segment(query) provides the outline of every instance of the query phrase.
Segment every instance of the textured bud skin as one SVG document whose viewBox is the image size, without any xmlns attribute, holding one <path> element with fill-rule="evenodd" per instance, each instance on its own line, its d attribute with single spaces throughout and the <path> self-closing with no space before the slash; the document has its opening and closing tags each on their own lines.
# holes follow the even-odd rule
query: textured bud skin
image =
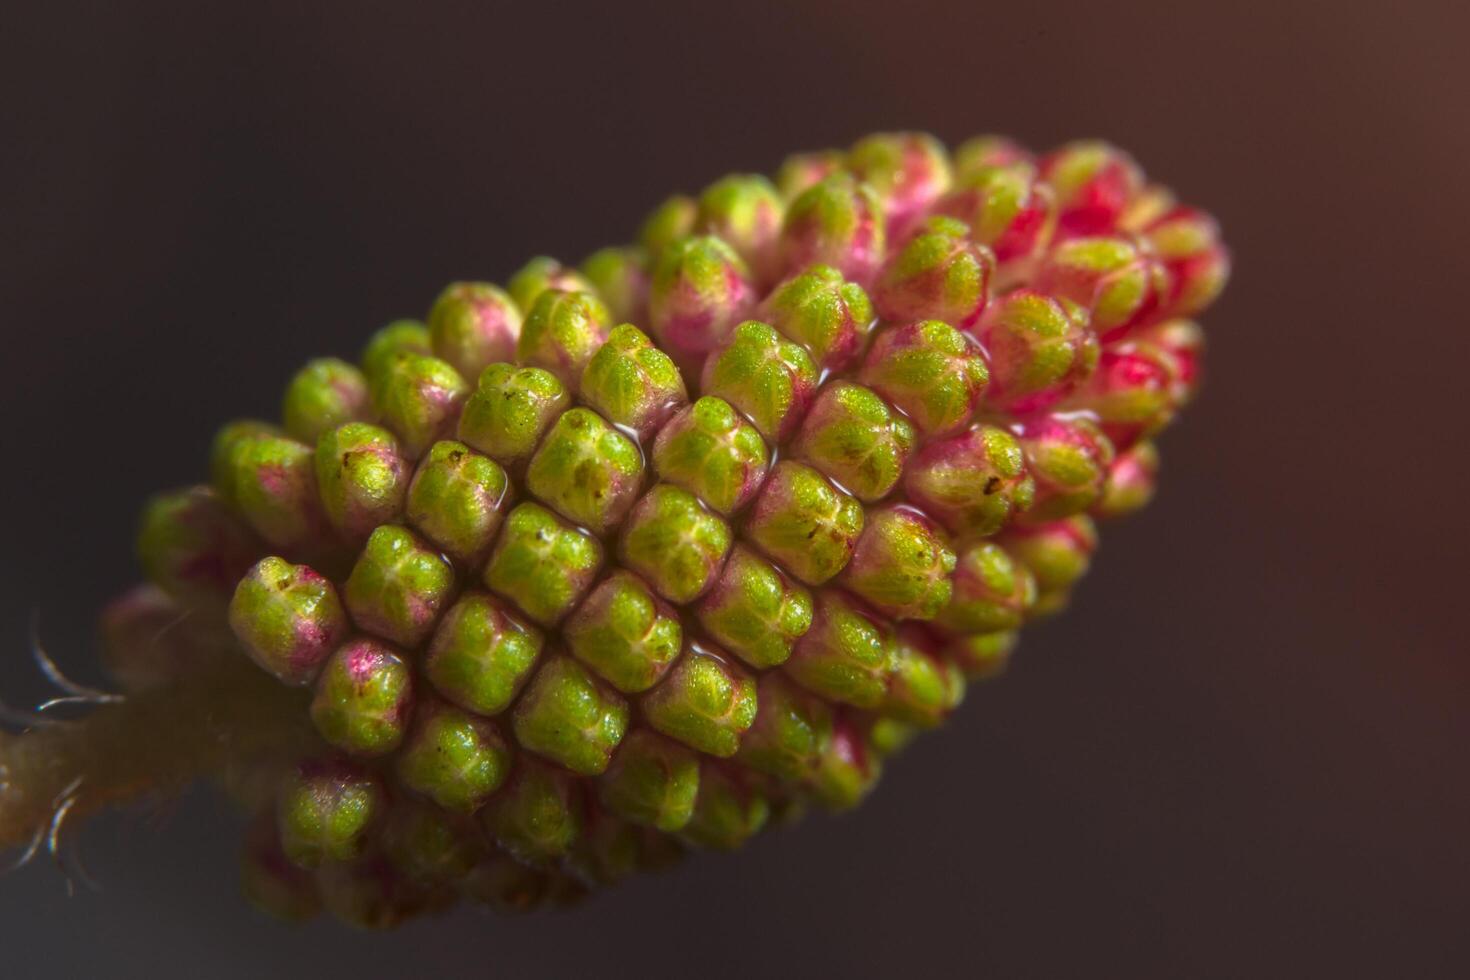
<svg viewBox="0 0 1470 980">
<path fill-rule="evenodd" d="M 521 311 L 508 294 L 497 286 L 481 282 L 458 282 L 450 285 L 437 297 L 427 319 L 433 349 L 436 356 L 448 363 L 466 380 L 473 383 L 485 367 L 492 363 L 510 360 L 514 356 L 521 327 Z"/>
<path fill-rule="evenodd" d="M 1151 501 L 1156 489 L 1159 457 L 1153 442 L 1143 441 L 1117 455 L 1111 466 L 1104 494 L 1092 510 L 1093 515 L 1101 519 L 1111 519 L 1124 516 L 1142 509 Z"/>
<path fill-rule="evenodd" d="M 815 620 L 811 628 L 798 642 L 792 655 L 782 669 L 804 688 L 827 699 L 862 708 L 877 708 L 884 699 L 892 666 L 891 635 L 878 619 L 839 590 L 822 590 L 817 596 Z"/>
<path fill-rule="evenodd" d="M 629 717 L 628 703 L 572 658 L 562 655 L 547 658 L 534 675 L 513 711 L 513 725 L 517 740 L 522 746 L 583 775 L 598 775 L 606 769 L 611 756 L 627 729 Z"/>
<path fill-rule="evenodd" d="M 960 668 L 969 682 L 994 678 L 1005 671 L 1019 638 L 1014 630 L 982 634 L 967 634 L 955 637 L 950 642 L 945 651 L 946 657 Z"/>
<path fill-rule="evenodd" d="M 683 379 L 673 361 L 655 346 L 643 332 L 628 323 L 611 329 L 607 340 L 588 363 L 583 373 L 579 390 L 582 401 L 614 424 L 634 431 L 641 438 L 649 438 L 667 418 L 688 401 Z"/>
<path fill-rule="evenodd" d="M 540 631 L 516 619 L 496 598 L 478 591 L 464 594 L 446 614 L 435 633 L 424 660 L 424 672 L 439 694 L 458 706 L 482 715 L 493 716 L 505 710 L 527 680 L 545 641 Z"/>
<path fill-rule="evenodd" d="M 783 199 L 769 180 L 761 175 L 739 174 L 728 176 L 708 186 L 699 197 L 695 226 L 696 233 L 716 236 L 729 244 L 749 267 L 756 281 L 769 284 L 779 273 L 779 238 L 784 212 Z"/>
<path fill-rule="evenodd" d="M 850 719 L 840 716 L 835 723 L 832 736 L 819 759 L 811 780 L 811 790 L 816 799 L 829 809 L 838 811 L 850 809 L 860 803 L 876 785 L 881 771 L 881 761 L 869 748 L 862 733 Z"/>
<path fill-rule="evenodd" d="M 277 797 L 277 819 L 282 849 L 288 858 L 299 867 L 314 868 L 326 863 L 353 860 L 362 854 L 368 834 L 384 809 L 383 789 L 374 776 L 347 763 L 313 760 L 302 763 L 287 777 Z"/>
<path fill-rule="evenodd" d="M 906 418 L 892 411 L 884 400 L 870 389 L 843 381 L 826 384 L 818 394 L 791 447 L 792 456 L 811 465 L 861 500 L 871 502 L 886 496 L 897 483 L 917 440 L 917 434 Z"/>
<path fill-rule="evenodd" d="M 1042 176 L 1055 190 L 1058 198 L 1060 230 L 1067 236 L 1102 235 L 1113 230 L 1130 202 L 1143 186 L 1143 175 L 1137 164 L 1119 149 L 1098 141 L 1077 141 L 1064 146 L 1042 158 L 1040 166 Z"/>
<path fill-rule="evenodd" d="M 639 243 L 651 257 L 656 257 L 670 245 L 693 234 L 699 209 L 698 202 L 688 195 L 676 194 L 667 199 L 649 214 L 641 227 L 638 238 Z"/>
<path fill-rule="evenodd" d="M 704 397 L 680 412 L 660 430 L 652 452 L 654 468 L 662 479 L 689 491 L 714 510 L 728 515 L 748 502 L 759 489 L 768 465 L 768 451 L 758 432 L 728 403 L 719 398 Z"/>
<path fill-rule="evenodd" d="M 991 248 L 997 264 L 998 283 L 1007 285 L 1029 272 L 1030 263 L 1045 252 L 1055 233 L 1057 203 L 1050 187 L 1039 181 L 1035 168 L 1028 163 L 1017 163 L 1006 166 L 979 166 L 957 181 L 957 185 L 938 205 L 938 212 L 963 220 L 969 227 L 971 239 Z"/>
<path fill-rule="evenodd" d="M 512 601 L 531 619 L 543 626 L 554 626 L 577 602 L 594 580 L 603 560 L 602 546 L 596 539 L 564 523 L 549 511 L 533 503 L 523 503 L 510 512 L 485 572 L 484 581 L 491 590 Z"/>
<path fill-rule="evenodd" d="M 842 584 L 882 613 L 896 619 L 931 619 L 948 603 L 951 593 L 950 574 L 954 571 L 956 559 L 938 528 L 920 512 L 904 504 L 882 508 L 869 514 L 852 559 L 842 574 Z"/>
<path fill-rule="evenodd" d="M 264 811 L 252 820 L 247 830 L 240 860 L 242 889 L 248 901 L 259 909 L 287 922 L 304 922 L 314 917 L 321 910 L 321 901 L 311 874 L 291 862 L 281 847 L 274 817 L 269 811 Z"/>
<path fill-rule="evenodd" d="M 324 358 L 309 362 L 290 382 L 283 398 L 282 417 L 285 430 L 291 437 L 307 444 L 313 444 L 325 433 L 345 423 L 367 419 L 371 411 L 370 394 L 365 376 L 354 366 L 335 358 Z"/>
<path fill-rule="evenodd" d="M 742 545 L 736 545 L 725 564 L 718 581 L 697 606 L 698 621 L 712 638 L 752 667 L 762 669 L 776 666 L 788 660 L 794 643 L 811 627 L 813 603 L 809 592 L 789 579 L 772 564 Z"/>
<path fill-rule="evenodd" d="M 634 246 L 602 248 L 584 260 L 580 267 L 581 272 L 607 306 L 614 320 L 620 322 L 646 322 L 649 285 L 649 262 L 644 249 Z"/>
<path fill-rule="evenodd" d="M 873 187 L 884 204 L 890 237 L 899 238 L 915 217 L 923 213 L 948 190 L 951 182 L 950 164 L 944 148 L 933 136 L 922 133 L 884 133 L 869 136 L 855 144 L 848 156 L 847 165 L 856 177 Z"/>
<path fill-rule="evenodd" d="M 657 683 L 679 655 L 682 642 L 682 629 L 675 611 L 657 598 L 636 575 L 618 570 L 600 583 L 566 621 L 562 632 L 572 654 L 621 692 L 631 694 L 643 691 Z"/>
<path fill-rule="evenodd" d="M 282 429 L 269 423 L 256 420 L 236 420 L 226 424 L 217 431 L 211 443 L 209 454 L 210 484 L 221 500 L 232 507 L 236 506 L 233 483 L 234 478 L 232 458 L 239 446 L 248 441 L 259 438 L 283 437 Z"/>
<path fill-rule="evenodd" d="M 779 671 L 771 671 L 761 676 L 757 689 L 759 707 L 755 721 L 741 744 L 738 758 L 752 768 L 786 782 L 803 782 L 813 773 L 832 736 L 833 726 L 832 709 L 825 702 L 796 686 Z"/>
<path fill-rule="evenodd" d="M 627 820 L 668 832 L 676 832 L 685 826 L 692 816 L 699 787 L 700 766 L 697 755 L 678 743 L 646 730 L 638 729 L 631 732 L 620 746 L 600 783 L 600 798 L 609 810 Z"/>
<path fill-rule="evenodd" d="M 759 309 L 760 319 L 772 325 L 787 338 L 806 347 L 818 368 L 827 371 L 844 371 L 860 359 L 875 318 L 873 306 L 866 292 L 858 284 L 845 281 L 839 271 L 831 266 L 816 265 L 787 280 L 771 292 Z"/>
<path fill-rule="evenodd" d="M 780 252 L 783 268 L 790 274 L 819 263 L 835 267 L 845 278 L 865 286 L 872 282 L 886 255 L 885 213 L 879 198 L 870 185 L 858 183 L 850 174 L 838 172 L 825 178 L 797 196 L 787 208 L 780 241 Z"/>
<path fill-rule="evenodd" d="M 527 313 L 517 347 L 517 358 L 522 365 L 542 368 L 557 376 L 565 386 L 574 391 L 588 362 L 605 340 L 612 325 L 612 316 L 606 305 L 592 291 L 567 291 L 548 289 L 542 293 Z"/>
<path fill-rule="evenodd" d="M 641 699 L 640 708 L 645 721 L 656 730 L 700 752 L 719 757 L 731 757 L 741 745 L 741 736 L 751 727 L 757 711 L 756 682 L 742 669 L 720 653 L 704 647 L 691 647 L 665 680 Z"/>
<path fill-rule="evenodd" d="M 359 359 L 362 370 L 369 383 L 369 391 L 375 379 L 383 375 L 391 362 L 400 354 L 433 356 L 433 344 L 428 328 L 418 320 L 404 319 L 394 321 L 373 334 Z"/>
<path fill-rule="evenodd" d="M 1014 629 L 1020 626 L 1026 613 L 1036 600 L 1036 583 L 1030 571 L 1018 563 L 999 544 L 983 541 L 963 550 L 954 577 L 954 593 L 952 601 L 938 616 L 939 625 L 961 633 L 988 633 Z"/>
<path fill-rule="evenodd" d="M 352 422 L 325 433 L 317 444 L 314 465 L 322 505 L 331 524 L 347 540 L 359 544 L 367 539 L 376 527 L 395 518 L 401 513 L 411 474 L 411 467 L 400 452 L 398 441 L 388 430 L 362 422 Z"/>
<path fill-rule="evenodd" d="M 216 606 L 227 602 L 241 576 L 250 568 L 261 547 L 252 532 L 222 503 L 216 491 L 207 487 L 195 487 L 153 497 L 145 507 L 138 534 L 137 553 L 146 577 L 177 600 Z"/>
<path fill-rule="evenodd" d="M 230 444 L 223 470 L 223 482 L 216 486 L 222 498 L 231 502 L 249 525 L 268 544 L 289 554 L 314 550 L 323 540 L 327 523 L 320 501 L 315 477 L 313 449 L 298 442 L 281 437 L 259 435 L 237 439 Z"/>
<path fill-rule="evenodd" d="M 413 701 L 411 669 L 396 651 L 379 641 L 363 637 L 350 641 L 338 648 L 326 662 L 317 680 L 310 713 L 317 730 L 328 743 L 354 756 L 369 757 L 382 755 L 398 747 L 407 728 Z"/>
<path fill-rule="evenodd" d="M 627 566 L 639 574 L 662 596 L 671 602 L 682 604 L 698 598 L 711 584 L 731 544 L 731 532 L 728 524 L 717 515 L 704 507 L 691 493 L 670 484 L 659 484 L 641 499 L 629 515 L 622 535 L 621 556 Z"/>
<path fill-rule="evenodd" d="M 958 327 L 967 327 L 977 319 L 988 301 L 990 281 L 995 269 L 996 258 L 989 248 L 968 240 L 968 228 L 961 222 L 951 218 L 935 217 L 925 222 L 903 247 L 888 259 L 873 286 L 873 303 L 880 316 L 887 321 L 898 322 L 925 319 L 937 319 Z"/>
<path fill-rule="evenodd" d="M 449 602 L 455 583 L 454 570 L 438 552 L 426 546 L 413 532 L 397 525 L 383 525 L 372 533 L 344 588 L 344 601 L 358 627 L 407 649 L 417 648 L 427 639 L 439 614 Z"/>
<path fill-rule="evenodd" d="M 1141 439 L 1154 435 L 1171 421 L 1178 404 L 1178 366 L 1168 352 L 1152 344 L 1137 342 L 1109 348 L 1100 357 L 1097 372 L 1069 399 L 1068 406 L 1091 412 L 1097 417 L 1103 431 L 1119 449 L 1126 449 Z"/>
<path fill-rule="evenodd" d="M 1018 526 L 1007 531 L 999 541 L 1011 556 L 1029 569 L 1036 581 L 1038 597 L 1031 615 L 1056 613 L 1066 606 L 1071 588 L 1086 574 L 1098 542 L 1096 527 L 1089 517 L 1080 514 L 1064 519 L 1034 526 Z"/>
<path fill-rule="evenodd" d="M 733 328 L 750 314 L 757 296 L 749 269 L 737 253 L 721 239 L 708 236 L 693 236 L 676 240 L 661 252 L 655 264 L 650 288 L 649 309 L 651 327 L 662 345 L 679 363 L 695 373 L 706 355 L 723 344 Z"/>
<path fill-rule="evenodd" d="M 957 431 L 969 423 L 990 378 L 981 351 L 969 338 L 941 320 L 925 320 L 882 330 L 873 341 L 859 379 L 904 412 L 925 437 L 934 437 Z"/>
<path fill-rule="evenodd" d="M 452 432 L 469 389 L 464 380 L 449 364 L 436 358 L 400 352 L 388 359 L 380 374 L 371 377 L 374 403 L 384 425 L 398 435 L 405 457 L 416 461 L 442 435 Z"/>
<path fill-rule="evenodd" d="M 458 428 L 459 440 L 507 467 L 530 457 L 546 428 L 570 406 L 570 396 L 562 382 L 553 374 L 540 368 L 495 364 L 482 371 L 477 389 L 465 404 Z"/>
<path fill-rule="evenodd" d="M 1230 273 L 1230 256 L 1220 240 L 1219 228 L 1213 217 L 1195 208 L 1177 206 L 1147 226 L 1143 236 L 1168 273 L 1168 287 L 1161 305 L 1161 314 L 1174 317 L 1196 316 L 1211 305 L 1223 290 Z"/>
<path fill-rule="evenodd" d="M 494 461 L 473 451 L 462 442 L 444 441 L 435 444 L 420 465 L 409 488 L 407 499 L 407 518 L 414 528 L 441 551 L 465 567 L 477 567 L 488 553 L 501 522 L 511 486 L 505 471 Z"/>
<path fill-rule="evenodd" d="M 638 446 L 591 410 L 576 407 L 562 414 L 531 459 L 526 478 L 529 491 L 568 519 L 601 534 L 619 523 L 632 505 L 642 484 L 643 458 Z"/>
<path fill-rule="evenodd" d="M 239 582 L 229 607 L 230 626 L 246 651 L 259 666 L 289 685 L 309 684 L 325 660 L 345 637 L 348 626 L 346 614 L 331 582 L 304 565 L 293 565 L 280 558 L 268 557 L 256 564 Z"/>
<path fill-rule="evenodd" d="M 683 838 L 701 847 L 733 851 L 765 827 L 770 815 L 769 801 L 754 788 L 752 778 L 741 770 L 707 760 L 701 760 L 698 792 L 691 819 L 683 829 Z"/>
<path fill-rule="evenodd" d="M 881 709 L 885 716 L 919 728 L 933 728 L 945 719 L 962 701 L 965 690 L 965 678 L 958 665 L 937 655 L 933 641 L 910 628 L 899 631 L 892 648 L 893 665 L 888 692 Z"/>
<path fill-rule="evenodd" d="M 837 575 L 848 563 L 864 523 L 862 506 L 849 495 L 838 489 L 815 469 L 792 461 L 783 461 L 776 466 L 748 516 L 745 532 L 747 538 L 804 583 L 817 586 Z"/>
<path fill-rule="evenodd" d="M 1029 289 L 1018 289 L 991 305 L 975 331 L 990 355 L 991 384 L 985 398 L 988 405 L 1020 413 L 1039 410 L 1055 404 L 1095 371 L 1099 356 L 1098 338 L 1089 328 L 1085 309 Z"/>
<path fill-rule="evenodd" d="M 511 767 L 511 750 L 496 724 L 448 705 L 428 704 L 417 710 L 412 731 L 396 761 L 396 772 L 403 784 L 450 812 L 467 814 L 478 810 L 505 781 Z"/>
<path fill-rule="evenodd" d="M 580 780 L 566 770 L 522 756 L 518 757 L 514 772 L 504 791 L 483 811 L 487 829 L 499 845 L 522 861 L 536 866 L 565 855 L 582 833 L 584 806 Z"/>
<path fill-rule="evenodd" d="M 1014 515 L 1031 507 L 1035 492 L 1034 483 L 1025 468 L 1024 453 L 1014 436 L 992 425 L 978 425 L 963 433 L 925 447 L 914 459 L 905 475 L 905 487 L 911 500 L 952 532 L 960 537 L 992 535 L 1010 522 Z"/>
<path fill-rule="evenodd" d="M 817 369 L 803 348 L 783 338 L 773 327 L 758 321 L 746 321 L 736 328 L 725 345 L 709 357 L 705 364 L 701 386 L 704 394 L 722 398 L 748 417 L 768 442 L 780 444 L 793 432 L 817 384 Z"/>
<path fill-rule="evenodd" d="M 544 292 L 551 290 L 566 292 L 594 292 L 594 286 L 579 271 L 563 265 L 555 259 L 545 256 L 539 256 L 532 259 L 507 282 L 507 291 L 515 305 L 523 314 L 529 314 Z"/>
<path fill-rule="evenodd" d="M 846 164 L 845 154 L 837 150 L 823 150 L 793 154 L 787 157 L 779 167 L 775 182 L 784 200 L 790 201 L 827 177 L 843 169 Z"/>
<path fill-rule="evenodd" d="M 1132 238 L 1110 236 L 1078 238 L 1058 244 L 1047 257 L 1036 277 L 1036 288 L 1084 306 L 1090 312 L 1090 327 L 1106 342 L 1116 341 L 1158 315 L 1162 298 L 1169 288 L 1167 272 L 1154 256 Z"/>
<path fill-rule="evenodd" d="M 1086 511 L 1101 498 L 1114 456 L 1113 445 L 1094 422 L 1085 417 L 1052 415 L 1032 419 L 1017 425 L 1015 431 L 1025 455 L 1027 469 L 1036 482 L 1035 502 L 1020 519 L 1025 523 L 1042 523 Z"/>
<path fill-rule="evenodd" d="M 955 185 L 961 184 L 968 178 L 985 169 L 1034 163 L 1030 152 L 1010 138 L 993 134 L 989 134 L 969 138 L 952 153 L 952 166 Z"/>
</svg>

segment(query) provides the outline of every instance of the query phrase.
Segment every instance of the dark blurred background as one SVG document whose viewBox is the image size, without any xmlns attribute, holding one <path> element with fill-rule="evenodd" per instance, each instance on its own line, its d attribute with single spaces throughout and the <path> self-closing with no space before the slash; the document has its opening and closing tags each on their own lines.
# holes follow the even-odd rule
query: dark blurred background
<svg viewBox="0 0 1470 980">
<path fill-rule="evenodd" d="M 970 973 L 1007 977 L 1465 976 L 1470 965 L 1467 746 L 1465 390 L 1470 137 L 1465 5 L 1274 3 L 741 2 L 669 6 L 253 2 L 8 5 L 0 47 L 0 332 L 3 336 L 0 616 L 0 689 L 11 703 L 33 703 L 44 690 L 24 654 L 32 609 L 63 666 L 96 681 L 91 616 L 133 577 L 133 516 L 149 491 L 199 478 L 211 429 L 228 416 L 269 414 L 290 371 L 309 355 L 356 352 L 368 332 L 396 315 L 417 315 L 450 278 L 503 278 L 535 252 L 573 259 L 630 234 L 653 203 L 733 170 L 770 169 L 790 150 L 846 144 L 874 128 L 928 128 L 952 144 L 978 131 L 1008 132 L 1041 147 L 1075 136 L 1103 135 L 1132 150 L 1153 174 L 1220 216 L 1237 260 L 1234 283 L 1206 320 L 1211 344 L 1207 392 L 1164 442 L 1163 494 L 1146 514 L 1108 530 L 1100 557 L 1071 614 L 1031 631 L 1009 676 L 974 691 L 954 722 L 897 762 L 867 806 L 614 891 L 571 913 L 508 921 L 462 913 L 381 937 L 348 933 L 327 922 L 291 931 L 252 913 L 235 894 L 236 815 L 202 791 L 162 815 L 99 818 L 79 843 L 104 892 L 67 899 L 62 877 L 43 861 L 0 883 L 0 969 L 8 976 L 517 976 L 859 976 Z"/>
</svg>

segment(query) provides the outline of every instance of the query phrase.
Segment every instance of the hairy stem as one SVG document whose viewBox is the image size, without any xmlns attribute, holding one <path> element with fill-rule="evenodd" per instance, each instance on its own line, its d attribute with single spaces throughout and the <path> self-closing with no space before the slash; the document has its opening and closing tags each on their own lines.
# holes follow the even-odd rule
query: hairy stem
<svg viewBox="0 0 1470 980">
<path fill-rule="evenodd" d="M 81 720 L 54 723 L 17 735 L 0 735 L 0 848 L 23 845 L 50 823 L 63 796 L 73 799 L 67 817 L 74 818 L 151 793 L 177 791 L 198 778 L 223 772 L 228 766 L 277 759 L 306 744 L 310 736 L 303 709 L 304 691 L 283 687 L 242 657 L 223 657 L 202 670 L 171 685 L 134 694 L 117 703 L 100 706 Z"/>
</svg>

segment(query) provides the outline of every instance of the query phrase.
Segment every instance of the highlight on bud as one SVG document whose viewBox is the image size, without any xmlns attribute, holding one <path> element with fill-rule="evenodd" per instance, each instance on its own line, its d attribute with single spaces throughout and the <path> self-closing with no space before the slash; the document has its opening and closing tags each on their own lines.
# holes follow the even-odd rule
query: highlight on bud
<svg viewBox="0 0 1470 980">
<path fill-rule="evenodd" d="M 740 321 L 753 309 L 757 296 L 749 268 L 733 248 L 722 239 L 705 234 L 678 239 L 665 247 L 656 261 L 650 289 L 649 312 L 653 333 L 668 352 L 688 371 L 695 372 L 707 354 L 721 345 Z"/>
<path fill-rule="evenodd" d="M 883 206 L 872 187 L 855 179 L 845 172 L 836 172 L 813 185 L 796 197 L 788 206 L 780 238 L 780 254 L 783 267 L 788 274 L 818 264 L 833 266 L 847 279 L 865 286 L 871 283 L 886 256 L 887 236 Z"/>
<path fill-rule="evenodd" d="M 287 684 L 304 685 L 312 681 L 325 660 L 345 637 L 348 627 L 347 617 L 333 583 L 305 565 L 294 565 L 278 557 L 267 557 L 259 562 L 239 582 L 230 605 L 228 622 L 243 648 L 258 665 Z"/>
<path fill-rule="evenodd" d="M 1068 395 L 1096 369 L 1100 348 L 1096 335 L 1089 327 L 1088 316 L 1084 308 L 1030 289 L 1019 289 L 992 303 L 975 331 L 990 356 L 990 386 L 986 394 L 986 404 L 1020 414 L 1048 408 Z"/>
<path fill-rule="evenodd" d="M 990 281 L 995 270 L 996 258 L 990 249 L 969 239 L 969 229 L 963 222 L 944 217 L 932 217 L 923 224 L 900 250 L 890 256 L 873 287 L 873 302 L 880 316 L 889 321 L 939 320 L 961 328 L 967 327 L 979 317 L 989 298 Z"/>
</svg>

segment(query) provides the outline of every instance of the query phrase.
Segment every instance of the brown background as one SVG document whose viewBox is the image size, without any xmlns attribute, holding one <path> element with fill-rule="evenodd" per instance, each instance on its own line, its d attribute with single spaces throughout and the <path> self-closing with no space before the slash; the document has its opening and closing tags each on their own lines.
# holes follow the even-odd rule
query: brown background
<svg viewBox="0 0 1470 980">
<path fill-rule="evenodd" d="M 312 354 L 354 352 L 367 332 L 393 316 L 418 313 L 449 278 L 502 278 L 536 251 L 574 259 L 630 230 L 656 200 L 734 169 L 772 168 L 788 150 L 847 142 L 875 127 L 927 127 L 949 141 L 993 129 L 1039 144 L 1105 134 L 1221 219 L 1237 258 L 1236 280 L 1212 316 L 1208 392 L 1165 443 L 1165 491 L 1149 513 L 1113 530 L 1072 614 L 1033 631 L 1015 670 L 897 764 L 867 807 L 612 893 L 572 914 L 511 921 L 461 914 L 386 937 L 353 936 L 325 923 L 287 932 L 243 909 L 233 889 L 234 817 L 206 793 L 190 797 L 161 820 L 103 819 L 82 843 L 105 892 L 66 901 L 60 876 L 40 865 L 0 884 L 0 964 L 16 976 L 368 976 L 419 968 L 465 976 L 912 975 L 952 971 L 1001 976 L 1466 976 L 1467 744 L 1465 395 L 1470 136 L 1463 5 L 1344 3 L 712 3 L 671 8 L 282 2 L 8 5 L 0 61 L 0 202 L 4 546 L 0 546 L 0 678 L 11 701 L 35 700 L 41 689 L 23 656 L 27 616 L 39 607 L 57 658 L 92 680 L 91 611 L 130 579 L 132 516 L 147 491 L 197 478 L 210 429 L 227 416 L 268 413 L 291 367 Z"/>
</svg>

